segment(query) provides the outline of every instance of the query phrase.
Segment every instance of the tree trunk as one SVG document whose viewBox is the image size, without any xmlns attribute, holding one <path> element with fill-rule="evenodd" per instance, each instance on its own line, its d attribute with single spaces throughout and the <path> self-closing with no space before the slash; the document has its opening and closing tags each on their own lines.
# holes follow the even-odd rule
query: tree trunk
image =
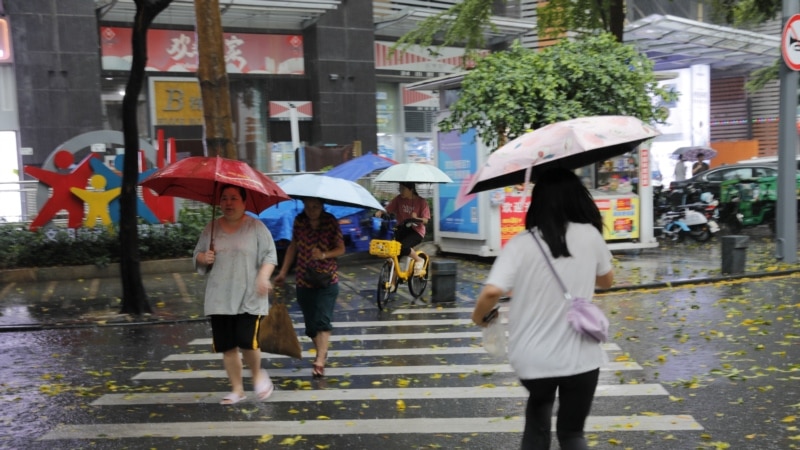
<svg viewBox="0 0 800 450">
<path fill-rule="evenodd" d="M 624 23 L 626 15 L 626 10 L 624 0 L 610 0 L 609 7 L 609 32 L 614 35 L 617 41 L 621 43 L 623 42 L 624 30 Z"/>
<path fill-rule="evenodd" d="M 136 0 L 137 9 L 132 36 L 132 61 L 130 73 L 123 100 L 123 123 L 124 145 L 123 173 L 120 198 L 120 228 L 122 299 L 121 313 L 139 315 L 152 312 L 142 280 L 139 256 L 137 220 L 137 189 L 139 174 L 138 166 L 139 154 L 139 136 L 137 120 L 137 109 L 138 97 L 143 84 L 147 55 L 147 32 L 153 19 L 170 4 L 172 0 Z"/>
<path fill-rule="evenodd" d="M 206 152 L 207 156 L 221 156 L 231 159 L 238 159 L 233 140 L 232 119 L 229 86 L 226 68 L 224 44 L 218 0 L 195 0 L 196 28 L 199 60 L 198 73 L 201 90 L 204 115 L 205 138 Z M 208 12 L 218 12 L 213 14 Z"/>
</svg>

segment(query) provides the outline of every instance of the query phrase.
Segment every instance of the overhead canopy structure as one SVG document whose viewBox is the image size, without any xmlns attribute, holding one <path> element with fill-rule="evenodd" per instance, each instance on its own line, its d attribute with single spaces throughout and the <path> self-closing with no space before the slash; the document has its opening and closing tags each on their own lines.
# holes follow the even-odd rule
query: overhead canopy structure
<svg viewBox="0 0 800 450">
<path fill-rule="evenodd" d="M 220 10 L 223 29 L 232 28 L 255 29 L 267 31 L 301 31 L 327 12 L 337 10 L 342 0 L 293 0 L 289 1 L 267 0 L 219 0 Z M 154 28 L 165 25 L 195 27 L 195 6 L 193 0 L 173 0 L 171 4 L 157 16 L 153 23 Z M 136 11 L 135 0 L 94 0 L 102 21 L 125 23 L 132 22 Z"/>
<path fill-rule="evenodd" d="M 272 32 L 300 31 L 312 24 L 324 14 L 337 9 L 341 4 L 342 0 L 293 0 L 289 1 L 267 0 L 219 0 L 222 25 L 224 29 L 248 29 Z M 383 37 L 397 38 L 417 28 L 420 22 L 451 7 L 461 0 L 373 0 L 373 19 L 376 34 Z M 485 30 L 485 38 L 490 44 L 513 39 L 533 30 L 536 24 L 533 19 L 524 20 L 497 16 L 492 16 L 491 20 L 494 28 Z M 155 28 L 166 26 L 195 27 L 195 8 L 193 0 L 173 0 L 171 4 L 156 17 L 153 24 Z M 100 19 L 107 22 L 127 23 L 132 21 L 135 15 L 136 7 L 134 0 L 95 0 Z"/>
<path fill-rule="evenodd" d="M 772 65 L 780 56 L 780 37 L 706 23 L 668 15 L 651 15 L 629 24 L 624 31 L 624 41 L 634 45 L 655 62 L 655 70 L 660 71 L 676 70 L 694 65 L 710 65 L 713 77 L 717 71 L 725 71 L 724 75 L 743 74 L 756 69 Z"/>
<path fill-rule="evenodd" d="M 447 10 L 462 0 L 455 0 L 421 1 L 417 0 L 394 0 L 390 1 L 373 1 L 373 12 L 376 35 L 398 38 L 414 30 L 427 18 Z M 511 40 L 521 36 L 535 29 L 535 21 L 531 19 L 519 19 L 497 16 L 491 16 L 492 29 L 486 29 L 483 36 L 489 44 Z"/>
</svg>

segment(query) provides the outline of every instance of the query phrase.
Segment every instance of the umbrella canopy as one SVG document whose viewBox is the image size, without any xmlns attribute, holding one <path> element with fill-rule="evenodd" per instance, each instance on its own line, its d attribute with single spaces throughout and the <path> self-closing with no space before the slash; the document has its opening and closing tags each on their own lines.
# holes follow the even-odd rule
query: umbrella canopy
<svg viewBox="0 0 800 450">
<path fill-rule="evenodd" d="M 374 181 L 383 182 L 403 182 L 426 183 L 452 183 L 453 181 L 450 177 L 434 165 L 423 163 L 401 163 L 389 167 L 378 175 Z"/>
<path fill-rule="evenodd" d="M 290 197 L 298 199 L 311 198 L 317 198 L 328 204 L 340 206 L 349 206 L 384 210 L 379 201 L 373 197 L 371 193 L 355 182 L 341 178 L 310 174 L 293 176 L 283 181 L 279 185 Z"/>
<path fill-rule="evenodd" d="M 398 162 L 369 152 L 368 154 L 355 158 L 339 165 L 324 173 L 325 176 L 335 177 L 355 181 L 377 170 L 384 169 Z"/>
<path fill-rule="evenodd" d="M 698 157 L 702 155 L 703 159 L 711 159 L 717 155 L 717 151 L 712 148 L 704 146 L 690 146 L 686 147 L 681 147 L 675 150 L 670 156 L 674 159 L 679 159 L 682 154 L 685 161 L 696 161 Z"/>
<path fill-rule="evenodd" d="M 553 167 L 561 167 L 575 169 L 632 151 L 641 143 L 660 134 L 655 128 L 634 117 L 626 116 L 590 116 L 554 123 L 516 138 L 495 151 L 487 159 L 485 163 L 472 178 L 468 193 L 479 192 L 526 182 L 526 173 L 530 172 L 530 179 L 535 180 L 541 172 Z"/>
<path fill-rule="evenodd" d="M 218 202 L 220 187 L 227 184 L 243 187 L 248 191 L 245 206 L 248 211 L 259 213 L 274 204 L 291 199 L 276 183 L 244 162 L 220 157 L 190 157 L 168 165 L 153 174 L 140 183 L 144 187 L 151 189 L 159 195 L 177 197 L 204 202 L 215 206 Z"/>
</svg>

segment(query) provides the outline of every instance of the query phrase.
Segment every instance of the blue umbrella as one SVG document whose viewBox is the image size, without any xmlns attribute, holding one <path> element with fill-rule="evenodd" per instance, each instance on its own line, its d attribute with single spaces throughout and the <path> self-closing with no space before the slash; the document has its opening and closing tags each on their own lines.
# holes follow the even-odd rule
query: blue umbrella
<svg viewBox="0 0 800 450">
<path fill-rule="evenodd" d="M 266 209 L 256 216 L 255 214 L 247 213 L 262 221 L 270 231 L 275 241 L 284 240 L 291 240 L 293 223 L 296 216 L 303 211 L 303 205 L 302 200 L 294 200 L 285 201 Z M 355 214 L 363 210 L 363 208 L 330 205 L 326 204 L 323 209 L 339 219 Z"/>
<path fill-rule="evenodd" d="M 371 153 L 358 157 L 343 163 L 324 173 L 327 176 L 345 179 L 352 181 L 356 181 L 374 171 L 384 169 L 397 163 L 396 161 Z"/>
</svg>

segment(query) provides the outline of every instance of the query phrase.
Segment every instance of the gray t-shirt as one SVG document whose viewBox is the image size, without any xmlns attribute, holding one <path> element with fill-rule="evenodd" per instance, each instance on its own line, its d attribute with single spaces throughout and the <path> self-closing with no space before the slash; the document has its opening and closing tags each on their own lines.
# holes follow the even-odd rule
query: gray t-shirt
<svg viewBox="0 0 800 450">
<path fill-rule="evenodd" d="M 521 379 L 535 379 L 580 374 L 600 367 L 605 362 L 605 355 L 598 342 L 584 337 L 570 327 L 566 318 L 570 305 L 544 259 L 543 255 L 530 233 L 526 231 L 514 237 L 508 242 L 494 263 L 486 283 L 496 286 L 506 291 L 513 291 L 508 313 L 509 335 L 508 353 L 510 363 Z M 545 242 L 540 236 L 540 241 L 559 275 L 573 297 L 592 298 L 597 275 L 606 275 L 612 268 L 612 256 L 601 234 L 592 225 L 569 223 L 566 234 L 566 241 L 571 257 L 553 259 Z"/>
<path fill-rule="evenodd" d="M 259 269 L 265 264 L 277 264 L 277 251 L 271 234 L 265 225 L 259 220 L 246 215 L 239 229 L 232 233 L 225 232 L 217 221 L 214 228 L 215 261 L 210 271 L 203 265 L 197 263 L 197 254 L 208 250 L 210 242 L 211 224 L 207 225 L 200 237 L 194 251 L 195 266 L 199 274 L 208 274 L 205 294 L 204 311 L 206 315 L 233 315 L 245 313 L 256 315 L 267 315 L 269 307 L 268 295 L 258 296 L 256 288 L 256 280 Z"/>
</svg>

